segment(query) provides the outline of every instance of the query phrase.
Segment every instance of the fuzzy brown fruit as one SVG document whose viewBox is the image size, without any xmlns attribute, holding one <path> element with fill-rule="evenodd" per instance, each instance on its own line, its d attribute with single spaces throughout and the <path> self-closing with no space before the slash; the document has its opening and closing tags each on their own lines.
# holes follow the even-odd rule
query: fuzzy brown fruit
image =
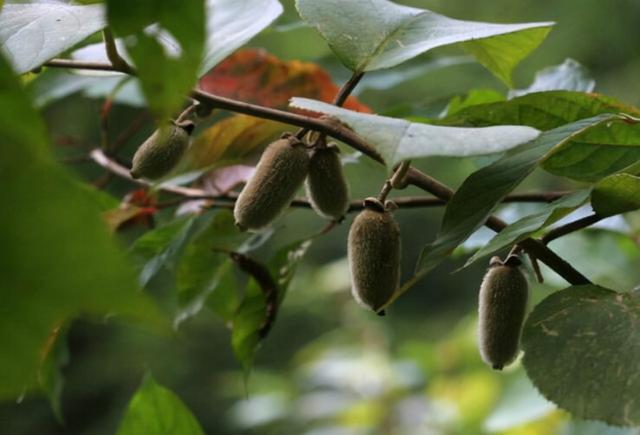
<svg viewBox="0 0 640 435">
<path fill-rule="evenodd" d="M 353 295 L 358 302 L 381 314 L 381 309 L 390 299 L 398 286 L 400 277 L 400 232 L 399 227 L 391 212 L 374 199 L 367 199 L 365 203 L 365 208 L 354 220 L 349 232 L 348 241 L 348 255 L 351 273 L 352 289 Z"/>
<path fill-rule="evenodd" d="M 306 191 L 313 208 L 320 216 L 337 221 L 341 221 L 349 207 L 349 189 L 343 172 L 339 154 L 339 148 L 334 144 L 329 144 L 328 146 L 315 149 L 311 157 L 308 176 L 306 182 Z"/>
<path fill-rule="evenodd" d="M 520 262 L 516 257 L 512 257 L 504 263 L 497 257 L 493 257 L 490 262 L 490 266 L 483 279 L 479 293 L 479 348 L 483 360 L 494 369 L 499 370 L 514 360 L 518 353 L 520 336 L 525 316 L 528 297 L 528 281 L 519 267 Z"/>
<path fill-rule="evenodd" d="M 247 183 L 237 199 L 234 209 L 234 215 L 237 226 L 242 230 L 258 230 L 268 225 L 279 216 L 282 211 L 289 205 L 308 174 L 309 162 L 310 158 L 304 144 L 292 135 L 272 142 L 264 151 L 256 168 L 254 175 Z"/>
<path fill-rule="evenodd" d="M 143 177 L 151 179 L 157 179 L 162 177 L 169 173 L 177 164 L 184 154 L 188 147 L 190 135 L 194 128 L 194 124 L 189 121 L 184 123 L 176 124 L 172 123 L 157 130 L 140 146 L 133 157 L 132 166 L 130 173 L 133 178 L 138 178 Z"/>
</svg>

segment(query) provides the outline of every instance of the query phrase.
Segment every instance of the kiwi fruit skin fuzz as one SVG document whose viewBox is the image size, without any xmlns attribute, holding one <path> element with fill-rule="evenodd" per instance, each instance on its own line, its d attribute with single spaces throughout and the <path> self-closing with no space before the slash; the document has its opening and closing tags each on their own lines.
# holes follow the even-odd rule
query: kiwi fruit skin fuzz
<svg viewBox="0 0 640 435">
<path fill-rule="evenodd" d="M 482 359 L 495 370 L 500 370 L 515 359 L 519 350 L 519 342 L 526 311 L 529 291 L 527 279 L 519 266 L 521 261 L 514 256 L 503 263 L 499 257 L 493 257 L 490 262 L 490 266 L 483 279 L 479 293 L 479 323 L 478 330 L 479 348 Z"/>
<path fill-rule="evenodd" d="M 400 277 L 400 262 L 401 248 L 399 227 L 392 213 L 381 206 L 377 207 L 370 205 L 365 200 L 365 209 L 358 214 L 351 225 L 348 237 L 348 257 L 351 273 L 352 293 L 357 302 L 382 315 L 381 309 L 390 299 L 398 286 Z"/>
<path fill-rule="evenodd" d="M 235 204 L 234 213 L 236 224 L 240 230 L 259 230 L 267 226 L 277 218 L 285 208 L 289 206 L 296 193 L 303 183 L 308 173 L 310 159 L 306 148 L 302 142 L 293 136 L 287 136 L 271 143 L 264 151 L 256 167 L 254 174 L 244 187 Z"/>
<path fill-rule="evenodd" d="M 132 166 L 130 173 L 133 178 L 137 178 L 144 177 L 150 179 L 158 179 L 168 174 L 178 163 L 189 146 L 190 135 L 194 128 L 194 123 L 189 121 L 184 123 L 176 124 L 172 123 L 156 130 L 138 149 L 133 157 Z"/>
<path fill-rule="evenodd" d="M 317 148 L 313 151 L 310 162 L 309 173 L 305 184 L 308 197 L 314 210 L 322 217 L 336 221 L 342 220 L 349 207 L 349 192 L 348 185 L 345 179 L 339 154 L 339 148 L 334 144 L 329 144 L 328 146 Z"/>
</svg>

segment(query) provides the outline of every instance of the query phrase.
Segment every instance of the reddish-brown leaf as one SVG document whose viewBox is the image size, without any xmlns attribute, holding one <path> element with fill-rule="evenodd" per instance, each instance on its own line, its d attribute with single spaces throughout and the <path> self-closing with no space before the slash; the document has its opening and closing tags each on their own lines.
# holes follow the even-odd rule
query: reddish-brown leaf
<svg viewBox="0 0 640 435">
<path fill-rule="evenodd" d="M 113 232 L 128 226 L 142 225 L 147 226 L 152 226 L 153 222 L 153 217 L 157 211 L 156 206 L 156 198 L 148 193 L 146 189 L 138 189 L 126 195 L 119 207 L 105 212 L 102 214 L 109 228 Z"/>
<path fill-rule="evenodd" d="M 261 49 L 246 49 L 238 51 L 207 73 L 200 81 L 200 87 L 204 90 L 214 94 L 247 102 L 275 108 L 286 108 L 290 98 L 294 96 L 309 98 L 331 103 L 340 88 L 335 84 L 326 70 L 314 63 L 294 60 L 285 61 Z M 371 109 L 360 102 L 354 97 L 349 97 L 344 106 L 348 109 L 371 114 Z"/>
</svg>

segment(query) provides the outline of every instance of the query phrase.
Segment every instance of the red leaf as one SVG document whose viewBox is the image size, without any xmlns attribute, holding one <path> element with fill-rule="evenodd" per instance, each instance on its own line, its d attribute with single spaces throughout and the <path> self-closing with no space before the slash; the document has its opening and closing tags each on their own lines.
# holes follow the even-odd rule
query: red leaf
<svg viewBox="0 0 640 435">
<path fill-rule="evenodd" d="M 214 94 L 247 102 L 275 108 L 286 108 L 290 98 L 294 96 L 309 98 L 331 103 L 340 89 L 332 80 L 328 72 L 318 65 L 313 63 L 294 60 L 290 61 L 284 61 L 262 50 L 256 49 L 245 49 L 237 52 L 215 67 L 202 78 L 200 82 L 201 89 Z M 349 109 L 370 114 L 372 109 L 360 102 L 354 97 L 349 97 L 344 106 Z"/>
</svg>

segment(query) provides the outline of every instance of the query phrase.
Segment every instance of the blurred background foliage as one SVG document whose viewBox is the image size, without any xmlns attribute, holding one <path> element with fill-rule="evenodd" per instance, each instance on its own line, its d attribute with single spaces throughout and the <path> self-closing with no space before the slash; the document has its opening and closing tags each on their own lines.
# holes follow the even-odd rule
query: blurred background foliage
<svg viewBox="0 0 640 435">
<path fill-rule="evenodd" d="M 346 237 L 352 215 L 337 229 L 314 242 L 297 272 L 274 329 L 258 353 L 255 367 L 246 383 L 229 345 L 229 332 L 221 320 L 206 310 L 184 322 L 174 336 L 159 336 L 126 323 L 80 319 L 69 326 L 59 357 L 62 372 L 61 417 L 57 419 L 46 397 L 31 395 L 0 405 L 0 432 L 10 434 L 114 434 L 130 399 L 147 371 L 178 395 L 193 412 L 207 434 L 294 434 L 317 435 L 386 434 L 499 434 L 623 435 L 640 433 L 630 429 L 613 429 L 597 423 L 575 421 L 542 398 L 532 387 L 518 362 L 501 373 L 492 371 L 481 362 L 476 347 L 476 298 L 484 264 L 452 273 L 465 262 L 464 250 L 433 272 L 394 305 L 383 319 L 357 306 L 351 298 L 346 256 Z M 557 26 L 539 49 L 519 66 L 515 75 L 516 87 L 526 87 L 540 68 L 561 63 L 569 56 L 584 65 L 597 81 L 596 90 L 633 104 L 640 104 L 639 2 L 632 0 L 601 1 L 597 0 L 495 0 L 487 3 L 464 0 L 402 1 L 456 18 L 492 22 L 557 21 Z M 454 96 L 462 96 L 474 89 L 490 88 L 505 96 L 508 90 L 487 71 L 455 49 L 440 49 L 391 70 L 373 73 L 357 88 L 356 96 L 376 112 L 399 116 L 436 117 Z M 638 216 L 628 215 L 554 242 L 554 249 L 601 284 L 626 290 L 640 280 L 638 243 L 627 234 L 638 234 Z M 290 0 L 285 0 L 285 12 L 276 23 L 249 43 L 282 59 L 315 62 L 328 70 L 338 85 L 350 75 L 337 62 L 317 33 L 302 24 Z M 75 94 L 45 105 L 44 112 L 61 161 L 77 155 L 77 146 L 99 145 L 101 98 Z M 436 236 L 442 209 L 415 209 L 396 212 L 402 229 L 404 277 L 409 276 L 421 247 Z M 276 249 L 322 228 L 324 222 L 311 211 L 295 209 L 277 223 L 277 232 L 257 253 L 267 259 Z M 138 107 L 118 103 L 112 110 L 107 131 L 114 138 L 138 118 L 144 127 L 124 144 L 122 155 L 127 158 L 153 129 L 151 118 Z M 345 166 L 353 198 L 376 194 L 385 177 L 384 169 L 362 158 Z M 431 158 L 417 165 L 454 187 L 486 160 Z M 165 307 L 172 307 L 172 272 L 166 269 L 150 283 L 151 290 Z M 521 189 L 562 190 L 576 186 L 537 171 Z M 534 303 L 565 284 L 546 269 L 546 283 L 533 288 Z M 90 162 L 71 165 L 80 177 L 93 181 L 105 175 Z M 115 179 L 109 183 L 108 192 L 119 199 L 133 189 L 126 181 Z M 144 232 L 144 226 L 133 226 L 118 232 L 123 244 L 128 246 Z M 502 207 L 500 214 L 511 222 L 534 204 Z M 488 238 L 482 230 L 465 244 L 469 250 Z M 155 215 L 158 225 L 172 219 L 173 208 Z M 402 195 L 421 194 L 409 188 Z"/>
</svg>

